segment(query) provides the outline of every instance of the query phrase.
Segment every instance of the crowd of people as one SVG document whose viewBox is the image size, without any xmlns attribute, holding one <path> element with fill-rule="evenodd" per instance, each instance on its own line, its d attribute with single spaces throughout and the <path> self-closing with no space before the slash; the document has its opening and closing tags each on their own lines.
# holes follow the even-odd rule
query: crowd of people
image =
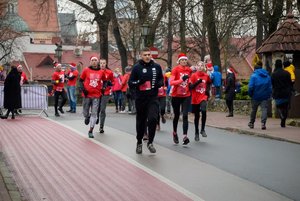
<svg viewBox="0 0 300 201">
<path fill-rule="evenodd" d="M 208 137 L 205 128 L 207 116 L 207 109 L 209 97 L 215 100 L 221 99 L 223 92 L 228 110 L 228 117 L 233 117 L 233 103 L 236 93 L 236 71 L 230 65 L 227 69 L 226 77 L 223 82 L 219 66 L 213 64 L 209 56 L 195 65 L 190 65 L 187 55 L 183 53 L 178 54 L 177 66 L 164 69 L 152 58 L 150 49 L 146 48 L 140 52 L 140 59 L 135 65 L 125 67 L 123 76 L 120 68 L 110 69 L 107 64 L 107 60 L 96 56 L 91 56 L 89 66 L 84 68 L 82 72 L 78 72 L 76 63 L 70 63 L 66 69 L 59 63 L 55 62 L 51 81 L 53 89 L 55 116 L 59 117 L 64 111 L 63 107 L 68 99 L 70 108 L 67 112 L 76 114 L 77 100 L 76 90 L 80 92 L 83 98 L 82 106 L 85 125 L 89 125 L 88 138 L 94 138 L 94 127 L 99 124 L 99 133 L 104 133 L 104 128 L 106 116 L 106 107 L 113 96 L 116 113 L 125 113 L 136 114 L 136 138 L 137 142 L 136 153 L 141 154 L 143 150 L 143 140 L 147 140 L 147 147 L 152 154 L 157 151 L 153 144 L 156 131 L 160 129 L 160 122 L 166 123 L 166 114 L 173 112 L 173 123 L 172 138 L 174 143 L 179 144 L 178 122 L 181 114 L 182 116 L 182 144 L 187 145 L 190 141 L 188 134 L 189 119 L 189 113 L 193 113 L 195 130 L 194 140 L 199 142 L 200 137 Z M 271 74 L 263 68 L 262 62 L 258 60 L 254 65 L 254 71 L 250 78 L 248 88 L 248 94 L 251 98 L 252 109 L 248 126 L 252 129 L 255 123 L 256 115 L 259 105 L 261 109 L 261 129 L 266 129 L 268 101 L 273 97 L 281 119 L 281 128 L 285 126 L 292 94 L 296 92 L 293 86 L 296 78 L 294 73 L 293 66 L 289 61 L 276 60 L 274 70 Z M 6 120 L 11 112 L 12 120 L 21 107 L 21 86 L 29 82 L 26 75 L 22 70 L 22 65 L 12 67 L 6 78 L 1 77 L 4 81 L 4 106 L 7 110 L 6 114 L 0 117 Z"/>
</svg>

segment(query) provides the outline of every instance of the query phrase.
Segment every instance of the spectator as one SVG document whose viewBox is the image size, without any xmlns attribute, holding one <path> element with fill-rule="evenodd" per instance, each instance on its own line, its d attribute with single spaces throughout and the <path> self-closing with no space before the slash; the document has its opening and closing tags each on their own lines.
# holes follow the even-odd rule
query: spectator
<svg viewBox="0 0 300 201">
<path fill-rule="evenodd" d="M 234 110 L 233 106 L 233 102 L 235 98 L 235 86 L 236 78 L 234 69 L 231 66 L 228 70 L 227 68 L 226 84 L 225 89 L 225 97 L 226 103 L 229 113 L 226 117 L 233 117 L 233 110 Z"/>
<path fill-rule="evenodd" d="M 21 78 L 20 83 L 21 87 L 23 84 L 28 84 L 29 83 L 25 72 L 23 70 L 23 66 L 22 65 L 18 65 L 17 67 L 18 73 L 19 71 Z"/>
<path fill-rule="evenodd" d="M 281 118 L 281 127 L 285 128 L 286 121 L 288 114 L 290 100 L 292 92 L 292 85 L 293 87 L 292 81 L 288 72 L 284 70 L 283 69 L 282 61 L 278 59 L 278 60 L 275 61 L 275 68 L 271 76 L 271 80 L 273 88 L 273 92 L 272 94 L 273 98 L 275 101 L 276 108 L 278 109 L 280 120 Z"/>
<path fill-rule="evenodd" d="M 12 115 L 11 119 L 15 119 L 15 115 L 14 113 L 15 109 L 21 108 L 22 107 L 21 102 L 21 88 L 20 83 L 21 77 L 19 72 L 18 71 L 16 66 L 11 66 L 11 70 L 8 74 L 4 82 L 4 109 L 5 107 L 7 109 L 7 113 L 3 116 L 1 116 L 1 119 L 7 119 L 9 115 L 9 113 L 12 113 Z"/>
<path fill-rule="evenodd" d="M 66 112 L 75 113 L 76 113 L 77 98 L 76 97 L 76 86 L 77 80 L 79 73 L 77 69 L 76 68 L 76 64 L 74 63 L 70 63 L 70 68 L 67 72 L 66 74 L 67 82 L 67 92 L 70 108 L 71 109 Z"/>
<path fill-rule="evenodd" d="M 114 71 L 113 75 L 114 77 L 114 83 L 112 89 L 112 93 L 113 91 L 115 105 L 116 109 L 116 113 L 119 113 L 117 112 L 122 111 L 122 90 L 121 92 L 122 86 L 122 76 L 119 68 L 116 68 Z"/>
<path fill-rule="evenodd" d="M 251 101 L 252 109 L 250 117 L 250 121 L 248 125 L 252 130 L 254 127 L 255 120 L 258 107 L 259 105 L 261 108 L 262 113 L 261 116 L 261 129 L 265 130 L 266 128 L 267 114 L 268 101 L 271 97 L 272 92 L 272 88 L 271 79 L 268 72 L 264 69 L 262 67 L 262 62 L 258 61 L 255 67 L 255 69 L 250 78 L 248 86 L 248 92 L 249 96 L 253 99 Z"/>
<path fill-rule="evenodd" d="M 221 97 L 222 78 L 222 75 L 220 71 L 219 72 L 219 67 L 220 66 L 216 65 L 214 66 L 214 70 L 212 74 L 211 73 L 212 86 L 213 96 L 214 94 L 216 99 L 220 99 Z"/>
</svg>

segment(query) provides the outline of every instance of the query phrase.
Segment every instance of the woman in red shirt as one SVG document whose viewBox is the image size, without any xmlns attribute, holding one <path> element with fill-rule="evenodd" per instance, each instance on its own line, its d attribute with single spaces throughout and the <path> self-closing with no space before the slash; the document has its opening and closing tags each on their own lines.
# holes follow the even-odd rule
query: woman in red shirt
<svg viewBox="0 0 300 201">
<path fill-rule="evenodd" d="M 179 142 L 178 138 L 177 131 L 178 122 L 180 114 L 180 107 L 182 107 L 183 121 L 183 145 L 187 145 L 190 142 L 188 136 L 187 138 L 188 126 L 188 110 L 190 102 L 190 96 L 191 94 L 189 88 L 189 79 L 192 73 L 192 71 L 188 65 L 187 60 L 188 60 L 187 56 L 183 53 L 182 53 L 178 55 L 178 59 L 177 63 L 179 63 L 179 65 L 175 66 L 172 71 L 170 79 L 170 84 L 172 88 L 170 94 L 171 92 L 172 100 L 172 105 L 174 113 L 173 126 L 173 140 L 175 144 L 178 144 Z"/>
<path fill-rule="evenodd" d="M 200 134 L 201 132 L 202 137 L 207 137 L 205 130 L 206 118 L 207 114 L 206 113 L 207 108 L 208 92 L 209 87 L 208 86 L 211 82 L 211 80 L 209 76 L 206 72 L 205 66 L 203 62 L 202 61 L 198 67 L 197 65 L 197 72 L 192 75 L 190 81 L 191 96 L 192 110 L 194 114 L 195 136 L 195 141 L 199 141 L 199 127 L 200 111 L 202 116 L 201 121 L 201 129 Z"/>
</svg>

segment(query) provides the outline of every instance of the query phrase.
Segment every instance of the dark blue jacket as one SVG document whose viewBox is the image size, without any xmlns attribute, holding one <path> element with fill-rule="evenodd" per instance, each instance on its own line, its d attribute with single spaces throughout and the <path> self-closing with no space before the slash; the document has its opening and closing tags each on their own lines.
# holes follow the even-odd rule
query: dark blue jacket
<svg viewBox="0 0 300 201">
<path fill-rule="evenodd" d="M 211 79 L 214 86 L 216 87 L 220 87 L 222 84 L 222 75 L 219 71 L 219 68 L 216 64 L 214 67 L 214 71 L 211 75 Z"/>
<path fill-rule="evenodd" d="M 256 68 L 252 74 L 248 85 L 248 93 L 250 97 L 254 100 L 258 101 L 267 100 L 270 98 L 271 98 L 272 90 L 271 78 L 270 78 L 269 74 L 265 69 L 261 68 Z"/>
<path fill-rule="evenodd" d="M 131 89 L 135 89 L 137 99 L 140 98 L 157 97 L 158 93 L 158 88 L 159 88 L 164 85 L 163 84 L 163 77 L 162 70 L 160 65 L 151 60 L 149 63 L 145 63 L 143 60 L 139 60 L 133 67 L 130 78 L 129 79 L 128 84 Z M 140 90 L 140 86 L 145 82 L 149 82 L 150 84 L 150 89 L 148 90 Z"/>
</svg>

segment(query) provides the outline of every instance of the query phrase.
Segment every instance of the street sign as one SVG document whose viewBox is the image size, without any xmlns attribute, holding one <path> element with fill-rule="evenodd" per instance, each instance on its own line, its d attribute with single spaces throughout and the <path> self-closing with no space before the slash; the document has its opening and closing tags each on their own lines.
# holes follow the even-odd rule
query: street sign
<svg viewBox="0 0 300 201">
<path fill-rule="evenodd" d="M 156 59 L 157 57 L 158 59 L 158 48 L 154 47 L 150 47 L 152 58 Z"/>
</svg>

